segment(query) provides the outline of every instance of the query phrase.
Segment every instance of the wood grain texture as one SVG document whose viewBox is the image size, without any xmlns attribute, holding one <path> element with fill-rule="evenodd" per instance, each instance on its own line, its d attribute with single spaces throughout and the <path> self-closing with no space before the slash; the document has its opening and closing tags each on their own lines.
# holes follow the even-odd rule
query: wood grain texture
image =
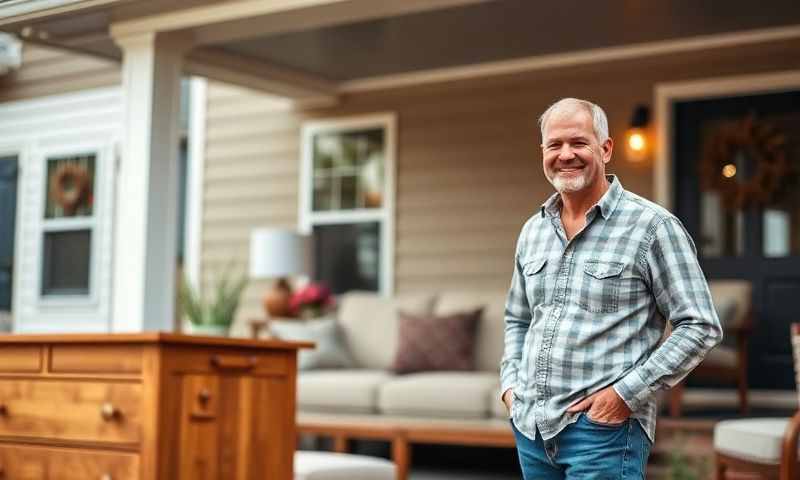
<svg viewBox="0 0 800 480">
<path fill-rule="evenodd" d="M 42 348 L 37 346 L 15 346 L 4 349 L 0 349 L 0 372 L 19 373 L 32 373 L 39 372 L 43 369 L 42 354 Z"/>
<path fill-rule="evenodd" d="M 13 341 L 0 342 L 0 358 L 8 357 L 11 365 L 26 365 L 25 360 L 14 360 L 15 352 L 30 358 L 30 352 L 52 352 L 57 372 L 0 373 L 0 452 L 0 467 L 5 469 L 6 478 L 46 480 L 101 478 L 150 480 L 291 479 L 295 432 L 296 344 L 155 334 L 125 335 L 76 335 L 72 336 L 20 335 Z M 72 373 L 73 369 L 99 373 Z"/>
<path fill-rule="evenodd" d="M 112 453 L 74 449 L 5 445 L 0 445 L 0 466 L 4 474 L 1 478 L 11 480 L 80 480 L 109 478 L 115 480 L 139 480 L 139 458 L 137 454 Z"/>
<path fill-rule="evenodd" d="M 0 380 L 0 403 L 6 410 L 0 417 L 0 436 L 34 437 L 78 441 L 118 443 L 137 446 L 141 439 L 142 406 L 141 401 L 141 385 L 129 383 L 114 383 L 18 380 Z M 112 418 L 102 418 L 103 406 L 112 406 L 115 412 Z"/>
<path fill-rule="evenodd" d="M 142 346 L 98 346 L 88 349 L 81 346 L 71 345 L 55 345 L 50 351 L 49 371 L 55 373 L 122 373 L 135 374 L 142 372 Z"/>
</svg>

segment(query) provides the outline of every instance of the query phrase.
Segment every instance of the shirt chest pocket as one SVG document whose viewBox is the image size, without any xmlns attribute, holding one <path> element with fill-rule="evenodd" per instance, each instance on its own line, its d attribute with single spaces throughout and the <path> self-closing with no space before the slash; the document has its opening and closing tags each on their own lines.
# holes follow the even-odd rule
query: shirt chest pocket
<svg viewBox="0 0 800 480">
<path fill-rule="evenodd" d="M 618 311 L 619 307 L 621 279 L 625 264 L 620 262 L 608 262 L 591 260 L 584 263 L 578 295 L 580 307 L 587 311 L 595 313 L 610 313 Z"/>
<path fill-rule="evenodd" d="M 522 265 L 522 272 L 524 277 L 526 292 L 528 296 L 530 307 L 532 308 L 536 305 L 544 303 L 546 293 L 545 270 L 545 266 L 547 262 L 547 258 L 537 258 L 528 260 Z"/>
</svg>

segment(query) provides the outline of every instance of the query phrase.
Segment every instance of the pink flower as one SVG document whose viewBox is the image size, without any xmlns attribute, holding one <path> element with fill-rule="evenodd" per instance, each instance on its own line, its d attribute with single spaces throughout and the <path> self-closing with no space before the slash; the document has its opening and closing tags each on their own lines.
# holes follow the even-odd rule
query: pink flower
<svg viewBox="0 0 800 480">
<path fill-rule="evenodd" d="M 307 309 L 321 310 L 325 308 L 333 306 L 334 301 L 329 288 L 319 283 L 309 283 L 308 285 L 293 293 L 290 299 L 290 309 L 295 316 L 299 314 L 302 310 Z"/>
</svg>

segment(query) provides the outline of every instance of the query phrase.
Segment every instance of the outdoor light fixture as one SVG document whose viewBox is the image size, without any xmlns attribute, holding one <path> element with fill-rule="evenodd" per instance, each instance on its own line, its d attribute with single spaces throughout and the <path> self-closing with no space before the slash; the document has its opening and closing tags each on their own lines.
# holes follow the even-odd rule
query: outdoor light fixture
<svg viewBox="0 0 800 480">
<path fill-rule="evenodd" d="M 722 169 L 722 175 L 726 178 L 732 178 L 736 175 L 737 171 L 737 169 L 735 165 L 730 163 L 725 165 Z"/>
<path fill-rule="evenodd" d="M 637 162 L 643 161 L 649 153 L 650 149 L 650 144 L 648 134 L 646 129 L 649 122 L 650 113 L 648 107 L 644 105 L 638 105 L 635 109 L 631 119 L 630 126 L 625 134 L 625 143 L 627 156 L 630 161 Z"/>
</svg>

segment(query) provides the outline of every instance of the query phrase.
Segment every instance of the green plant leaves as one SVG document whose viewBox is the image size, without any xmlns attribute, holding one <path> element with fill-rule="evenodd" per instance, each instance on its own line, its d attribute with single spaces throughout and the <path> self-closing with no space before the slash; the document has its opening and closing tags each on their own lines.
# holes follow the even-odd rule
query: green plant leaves
<svg viewBox="0 0 800 480">
<path fill-rule="evenodd" d="M 248 283 L 247 275 L 241 274 L 234 277 L 232 265 L 229 265 L 216 280 L 213 294 L 211 299 L 204 298 L 203 293 L 190 284 L 186 278 L 182 279 L 179 291 L 179 301 L 185 314 L 194 325 L 222 325 L 229 326 L 233 320 L 240 303 L 241 296 Z"/>
</svg>

